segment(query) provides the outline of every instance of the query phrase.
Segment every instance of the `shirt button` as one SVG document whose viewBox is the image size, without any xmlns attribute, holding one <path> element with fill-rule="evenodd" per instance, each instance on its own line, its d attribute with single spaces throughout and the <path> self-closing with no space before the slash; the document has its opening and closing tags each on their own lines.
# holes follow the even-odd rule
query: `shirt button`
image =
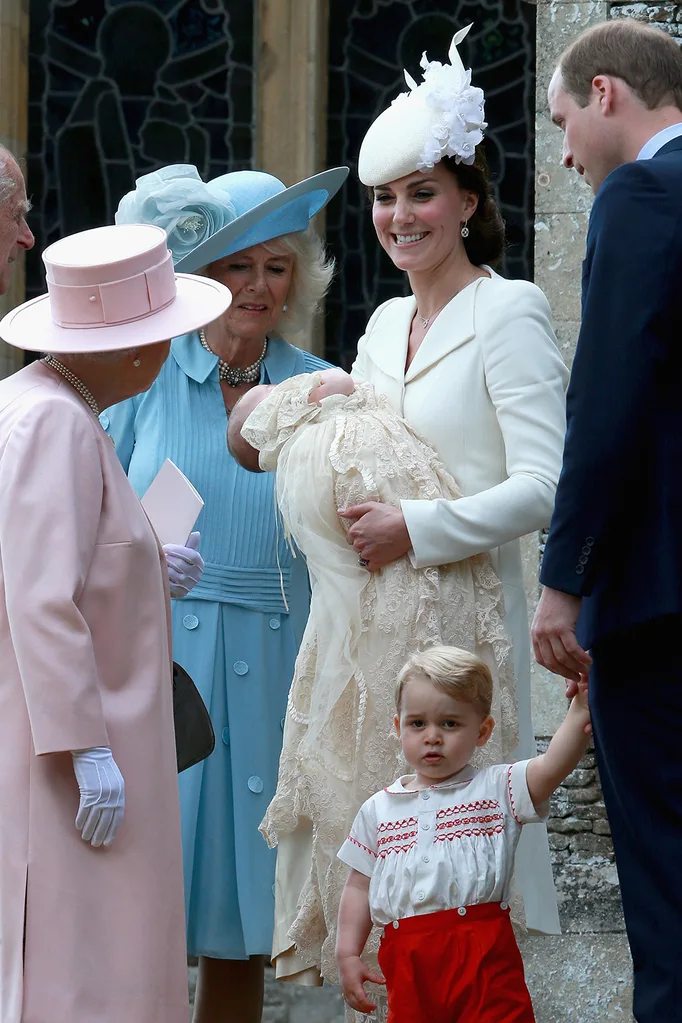
<svg viewBox="0 0 682 1023">
<path fill-rule="evenodd" d="M 430 862 L 430 858 L 428 854 L 427 856 L 426 854 L 422 856 L 422 859 L 424 863 L 428 863 Z"/>
<path fill-rule="evenodd" d="M 249 669 L 248 664 L 243 661 L 239 660 L 233 663 L 233 670 L 237 675 L 242 676 L 248 673 Z"/>
<path fill-rule="evenodd" d="M 467 911 L 465 907 L 461 906 L 462 907 L 459 907 L 457 911 L 460 916 L 465 916 Z"/>
<path fill-rule="evenodd" d="M 191 630 L 196 629 L 199 623 L 199 620 L 195 614 L 189 614 L 184 616 L 183 620 L 183 624 L 186 629 Z"/>
<path fill-rule="evenodd" d="M 226 746 L 229 745 L 230 739 L 229 734 L 229 730 L 226 726 L 222 731 L 221 736 L 223 742 Z"/>
<path fill-rule="evenodd" d="M 417 899 L 419 902 L 423 902 L 425 900 L 425 896 L 424 892 L 419 892 L 417 895 Z"/>
<path fill-rule="evenodd" d="M 109 418 L 104 412 L 99 416 L 99 420 L 103 429 L 107 430 L 110 424 Z"/>
<path fill-rule="evenodd" d="M 421 826 L 423 830 L 428 830 L 430 829 L 430 825 L 427 821 L 423 821 L 425 822 L 422 822 Z"/>
<path fill-rule="evenodd" d="M 423 792 L 422 790 L 421 798 L 424 800 L 429 800 L 430 798 L 430 794 L 428 791 L 424 790 Z"/>
<path fill-rule="evenodd" d="M 392 926 L 396 929 L 400 928 L 399 927 L 399 922 L 398 920 L 394 920 Z"/>
<path fill-rule="evenodd" d="M 506 911 L 509 907 L 507 903 L 505 902 L 501 902 L 500 905 L 501 910 Z"/>
<path fill-rule="evenodd" d="M 252 793 L 258 794 L 262 792 L 264 787 L 264 783 L 260 777 L 256 775 L 252 775 L 254 776 L 250 776 L 247 782 L 247 786 Z"/>
<path fill-rule="evenodd" d="M 275 618 L 271 618 L 269 621 L 269 627 L 273 630 L 278 630 L 280 627 L 280 623 L 279 619 Z"/>
</svg>

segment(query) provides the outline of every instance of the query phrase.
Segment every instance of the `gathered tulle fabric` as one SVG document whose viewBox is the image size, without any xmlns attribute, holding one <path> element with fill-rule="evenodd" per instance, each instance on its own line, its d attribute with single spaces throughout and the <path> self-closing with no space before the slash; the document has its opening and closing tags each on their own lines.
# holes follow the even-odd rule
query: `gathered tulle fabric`
<svg viewBox="0 0 682 1023">
<path fill-rule="evenodd" d="M 497 723 L 493 736 L 474 763 L 477 767 L 508 761 L 517 743 L 517 715 L 510 640 L 505 629 L 502 588 L 488 553 L 446 566 L 415 569 L 406 556 L 371 575 L 346 540 L 347 527 L 337 512 L 372 499 L 398 507 L 401 500 L 456 499 L 462 495 L 435 453 L 368 383 L 358 383 L 352 396 L 334 395 L 310 405 L 307 394 L 319 383 L 320 373 L 293 377 L 277 386 L 250 415 L 242 432 L 246 440 L 260 451 L 261 468 L 277 471 L 277 499 L 286 531 L 306 557 L 312 581 L 311 608 L 289 697 L 277 789 L 260 829 L 270 845 L 283 845 L 300 824 L 312 823 L 312 853 L 309 873 L 289 936 L 304 961 L 317 964 L 326 980 L 338 982 L 334 953 L 338 907 L 348 869 L 336 856 L 362 803 L 406 770 L 393 726 L 395 680 L 409 653 L 442 643 L 474 650 L 491 668 L 495 681 L 492 714 Z M 376 931 L 366 946 L 369 959 L 375 958 L 379 937 Z"/>
</svg>

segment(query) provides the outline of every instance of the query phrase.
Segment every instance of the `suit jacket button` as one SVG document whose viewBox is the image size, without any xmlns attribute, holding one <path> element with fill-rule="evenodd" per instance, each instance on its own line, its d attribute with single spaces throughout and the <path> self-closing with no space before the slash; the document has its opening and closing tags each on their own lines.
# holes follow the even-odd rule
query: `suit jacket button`
<svg viewBox="0 0 682 1023">
<path fill-rule="evenodd" d="M 585 543 L 590 546 L 594 545 L 595 541 L 594 537 L 590 536 L 586 538 Z"/>
<path fill-rule="evenodd" d="M 583 553 L 579 558 L 578 561 L 579 565 L 583 566 L 587 563 L 588 559 Z"/>
<path fill-rule="evenodd" d="M 586 556 L 589 556 L 592 552 L 591 547 L 586 545 L 582 547 L 582 554 Z"/>
<path fill-rule="evenodd" d="M 576 574 L 583 574 L 585 569 L 584 570 L 584 565 L 580 564 L 576 564 L 575 570 Z"/>
</svg>

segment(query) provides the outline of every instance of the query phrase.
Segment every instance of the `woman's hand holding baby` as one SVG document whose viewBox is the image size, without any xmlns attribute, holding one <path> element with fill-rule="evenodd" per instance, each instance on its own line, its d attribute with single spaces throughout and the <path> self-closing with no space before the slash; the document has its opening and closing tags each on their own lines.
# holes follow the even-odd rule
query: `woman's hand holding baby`
<svg viewBox="0 0 682 1023">
<path fill-rule="evenodd" d="M 405 556 L 412 547 L 410 536 L 401 510 L 390 505 L 374 501 L 339 510 L 339 517 L 353 522 L 347 533 L 347 540 L 367 563 L 366 568 L 373 572 Z"/>
</svg>

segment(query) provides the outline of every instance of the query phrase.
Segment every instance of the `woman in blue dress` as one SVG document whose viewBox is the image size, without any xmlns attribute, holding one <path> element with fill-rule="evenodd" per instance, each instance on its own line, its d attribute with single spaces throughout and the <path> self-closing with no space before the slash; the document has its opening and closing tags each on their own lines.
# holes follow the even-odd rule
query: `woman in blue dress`
<svg viewBox="0 0 682 1023">
<path fill-rule="evenodd" d="M 297 651 L 308 616 L 309 584 L 304 559 L 293 557 L 276 519 L 272 474 L 252 474 L 240 468 L 226 449 L 227 416 L 239 397 L 256 383 L 274 383 L 327 365 L 282 338 L 307 327 L 331 279 L 332 266 L 309 222 L 344 182 L 346 169 L 330 170 L 287 189 L 273 176 L 251 171 L 229 173 L 204 184 L 193 166 L 176 165 L 142 177 L 120 203 L 117 223 L 151 222 L 165 228 L 177 271 L 200 272 L 225 284 L 233 294 L 227 313 L 203 330 L 173 338 L 169 359 L 150 391 L 107 410 L 101 417 L 136 492 L 142 495 L 167 457 L 188 476 L 206 502 L 197 524 L 205 566 L 202 580 L 185 599 L 173 601 L 173 656 L 193 677 L 211 714 L 217 740 L 213 756 L 180 775 L 188 951 L 200 957 L 194 1023 L 257 1023 L 262 1017 L 264 959 L 272 947 L 275 856 L 257 830 L 275 790 L 287 698 Z"/>
</svg>

